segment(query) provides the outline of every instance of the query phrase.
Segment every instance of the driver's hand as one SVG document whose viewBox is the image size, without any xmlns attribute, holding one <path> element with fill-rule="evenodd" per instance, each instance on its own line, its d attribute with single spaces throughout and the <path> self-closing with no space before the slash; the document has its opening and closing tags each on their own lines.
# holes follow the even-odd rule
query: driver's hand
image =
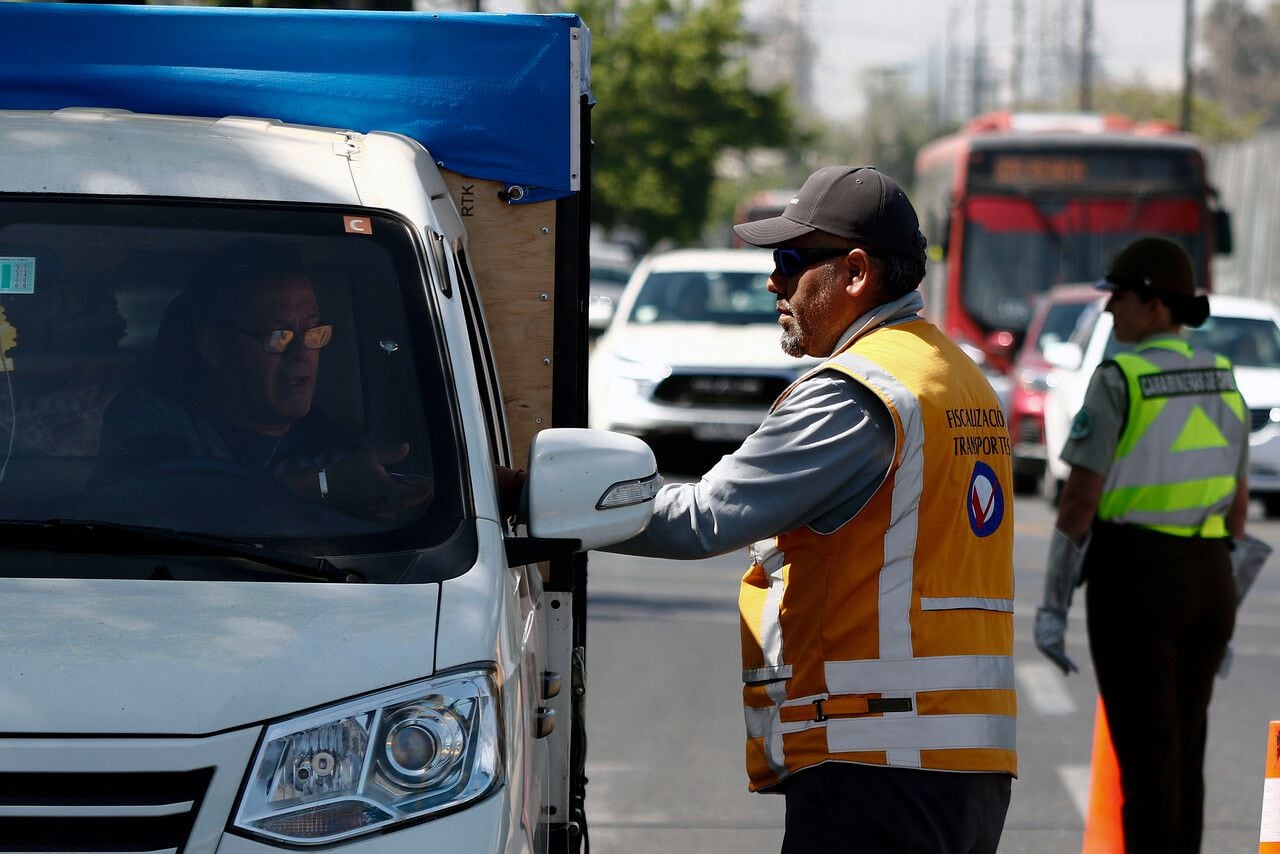
<svg viewBox="0 0 1280 854">
<path fill-rule="evenodd" d="M 337 461 L 325 464 L 329 490 L 326 501 L 344 510 L 361 516 L 388 521 L 394 520 L 407 511 L 419 506 L 431 498 L 434 487 L 429 479 L 395 475 L 386 471 L 386 466 L 402 461 L 408 455 L 410 447 L 406 442 L 395 446 L 360 449 Z"/>
</svg>

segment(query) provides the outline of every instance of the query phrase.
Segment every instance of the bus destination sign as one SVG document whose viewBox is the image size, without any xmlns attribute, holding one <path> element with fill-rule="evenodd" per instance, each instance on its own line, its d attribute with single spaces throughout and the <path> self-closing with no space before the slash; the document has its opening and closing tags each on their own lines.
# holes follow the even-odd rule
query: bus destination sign
<svg viewBox="0 0 1280 854">
<path fill-rule="evenodd" d="M 1087 180 L 1089 171 L 1085 158 L 1063 155 L 1049 155 L 1004 154 L 993 157 L 992 178 L 997 184 L 1077 184 Z"/>
<path fill-rule="evenodd" d="M 1134 148 L 1122 150 L 1098 150 L 1083 148 L 1072 151 L 1059 148 L 1034 150 L 974 150 L 969 155 L 969 182 L 993 188 L 1040 187 L 1078 187 L 1098 182 L 1147 182 L 1153 185 L 1168 186 L 1197 180 L 1198 154 L 1188 152 Z"/>
</svg>

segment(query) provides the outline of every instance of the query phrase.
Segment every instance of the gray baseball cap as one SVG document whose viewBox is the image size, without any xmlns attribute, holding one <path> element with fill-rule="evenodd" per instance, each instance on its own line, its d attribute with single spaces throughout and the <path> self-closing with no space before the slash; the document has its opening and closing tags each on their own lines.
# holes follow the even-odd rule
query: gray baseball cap
<svg viewBox="0 0 1280 854">
<path fill-rule="evenodd" d="M 780 216 L 736 225 L 733 229 L 741 239 L 752 245 L 771 248 L 817 230 L 845 238 L 859 240 L 884 253 L 911 256 L 919 252 L 924 244 L 917 215 L 907 196 L 895 181 L 871 166 L 856 167 L 840 165 L 824 167 L 811 175 L 788 204 Z"/>
</svg>

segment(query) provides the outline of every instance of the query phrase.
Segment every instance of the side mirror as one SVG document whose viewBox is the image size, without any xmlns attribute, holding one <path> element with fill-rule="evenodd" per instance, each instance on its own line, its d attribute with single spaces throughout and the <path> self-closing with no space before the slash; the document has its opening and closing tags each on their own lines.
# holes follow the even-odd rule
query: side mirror
<svg viewBox="0 0 1280 854">
<path fill-rule="evenodd" d="M 1080 346 L 1072 342 L 1056 342 L 1046 346 L 1043 352 L 1044 358 L 1048 363 L 1056 368 L 1071 371 L 1078 369 L 1082 363 L 1083 355 Z"/>
<path fill-rule="evenodd" d="M 1213 211 L 1213 219 L 1215 234 L 1215 253 L 1229 256 L 1233 251 L 1233 240 L 1230 213 L 1224 210 L 1218 209 Z"/>
<path fill-rule="evenodd" d="M 534 436 L 529 457 L 527 487 L 528 531 L 535 540 L 577 541 L 574 551 L 584 551 L 621 542 L 643 531 L 652 515 L 653 501 L 661 482 L 652 450 L 639 438 L 609 431 L 575 428 L 554 428 L 541 431 Z"/>
<path fill-rule="evenodd" d="M 588 325 L 590 330 L 597 331 L 603 331 L 609 324 L 616 309 L 616 303 L 613 298 L 600 295 L 588 297 Z"/>
</svg>

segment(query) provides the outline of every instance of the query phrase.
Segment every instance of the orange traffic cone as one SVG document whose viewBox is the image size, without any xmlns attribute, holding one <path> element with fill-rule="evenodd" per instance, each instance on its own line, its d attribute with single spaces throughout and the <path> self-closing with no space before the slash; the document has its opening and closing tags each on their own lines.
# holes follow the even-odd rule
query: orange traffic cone
<svg viewBox="0 0 1280 854">
<path fill-rule="evenodd" d="M 1125 847 L 1121 811 L 1123 800 L 1119 769 L 1111 739 L 1102 700 L 1099 695 L 1096 707 L 1094 736 L 1092 749 L 1089 806 L 1083 841 L 1083 854 L 1123 854 Z"/>
<path fill-rule="evenodd" d="M 1269 726 L 1260 833 L 1259 854 L 1280 854 L 1280 721 L 1272 721 Z"/>
</svg>

